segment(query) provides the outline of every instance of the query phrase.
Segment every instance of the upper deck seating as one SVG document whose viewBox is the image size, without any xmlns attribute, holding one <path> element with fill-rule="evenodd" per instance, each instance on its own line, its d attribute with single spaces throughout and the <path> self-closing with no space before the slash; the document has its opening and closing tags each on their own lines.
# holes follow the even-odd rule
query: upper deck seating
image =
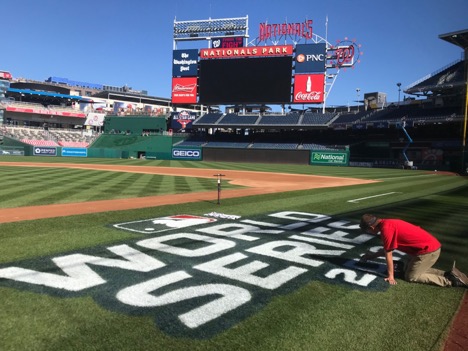
<svg viewBox="0 0 468 351">
<path fill-rule="evenodd" d="M 208 113 L 198 118 L 198 119 L 193 122 L 194 125 L 201 124 L 214 124 L 220 119 L 223 114 L 219 112 L 214 112 L 216 113 L 210 112 L 212 113 Z"/>
<path fill-rule="evenodd" d="M 257 121 L 259 117 L 259 115 L 242 115 L 231 113 L 233 114 L 226 114 L 218 123 L 218 125 L 254 125 Z"/>
<path fill-rule="evenodd" d="M 305 112 L 304 115 L 301 125 L 325 125 L 331 121 L 334 118 L 335 114 L 333 113 L 321 113 L 309 112 Z"/>
</svg>

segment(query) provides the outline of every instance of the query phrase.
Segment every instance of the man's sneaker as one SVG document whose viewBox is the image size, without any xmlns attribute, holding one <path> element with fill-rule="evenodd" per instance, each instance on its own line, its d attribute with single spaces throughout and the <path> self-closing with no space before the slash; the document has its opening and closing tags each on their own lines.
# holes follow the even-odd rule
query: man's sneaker
<svg viewBox="0 0 468 351">
<path fill-rule="evenodd" d="M 454 276 L 461 281 L 466 285 L 468 285 L 468 277 L 462 272 L 455 267 L 455 261 L 453 264 L 453 267 L 451 271 L 452 275 Z"/>
<path fill-rule="evenodd" d="M 448 271 L 444 273 L 444 276 L 451 282 L 451 286 L 454 287 L 463 287 L 468 288 L 468 285 L 466 284 L 452 273 L 452 271 Z"/>
<path fill-rule="evenodd" d="M 447 278 L 451 281 L 452 287 L 459 287 L 468 288 L 468 285 L 465 284 L 461 281 L 455 277 L 449 278 L 451 277 Z"/>
</svg>

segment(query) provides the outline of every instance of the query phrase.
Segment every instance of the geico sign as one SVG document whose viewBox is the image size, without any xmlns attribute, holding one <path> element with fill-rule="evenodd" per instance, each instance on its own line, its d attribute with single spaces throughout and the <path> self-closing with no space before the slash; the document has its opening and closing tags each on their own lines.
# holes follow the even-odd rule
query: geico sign
<svg viewBox="0 0 468 351">
<path fill-rule="evenodd" d="M 172 153 L 173 157 L 180 157 L 199 158 L 200 156 L 200 151 L 198 150 L 188 150 L 174 149 Z"/>
</svg>

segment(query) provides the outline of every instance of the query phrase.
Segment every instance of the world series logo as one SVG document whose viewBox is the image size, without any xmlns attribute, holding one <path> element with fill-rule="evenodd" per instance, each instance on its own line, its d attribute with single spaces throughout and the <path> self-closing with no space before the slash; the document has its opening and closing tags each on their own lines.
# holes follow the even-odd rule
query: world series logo
<svg viewBox="0 0 468 351">
<path fill-rule="evenodd" d="M 138 237 L 118 244 L 0 265 L 0 285 L 63 298 L 90 296 L 98 304 L 110 310 L 133 316 L 151 316 L 157 328 L 172 336 L 188 338 L 208 338 L 228 329 L 267 306 L 276 297 L 288 294 L 315 281 L 369 291 L 383 291 L 389 287 L 380 276 L 387 272 L 383 261 L 359 263 L 360 255 L 369 250 L 378 250 L 380 246 L 372 247 L 372 241 L 379 238 L 361 232 L 357 225 L 347 220 L 322 214 L 291 211 L 282 211 L 254 218 L 243 218 L 233 215 L 200 216 L 187 214 L 162 217 L 110 225 L 114 229 L 136 233 Z"/>
</svg>

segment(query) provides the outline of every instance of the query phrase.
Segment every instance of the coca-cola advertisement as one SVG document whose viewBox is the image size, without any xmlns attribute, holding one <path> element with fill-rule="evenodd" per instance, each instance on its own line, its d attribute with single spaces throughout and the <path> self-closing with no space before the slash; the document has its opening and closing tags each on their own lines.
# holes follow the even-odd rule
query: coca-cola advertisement
<svg viewBox="0 0 468 351">
<path fill-rule="evenodd" d="M 294 82 L 293 99 L 293 103 L 301 103 L 306 104 L 323 103 L 324 99 L 324 74 L 303 74 L 299 75 L 295 75 Z"/>
</svg>

